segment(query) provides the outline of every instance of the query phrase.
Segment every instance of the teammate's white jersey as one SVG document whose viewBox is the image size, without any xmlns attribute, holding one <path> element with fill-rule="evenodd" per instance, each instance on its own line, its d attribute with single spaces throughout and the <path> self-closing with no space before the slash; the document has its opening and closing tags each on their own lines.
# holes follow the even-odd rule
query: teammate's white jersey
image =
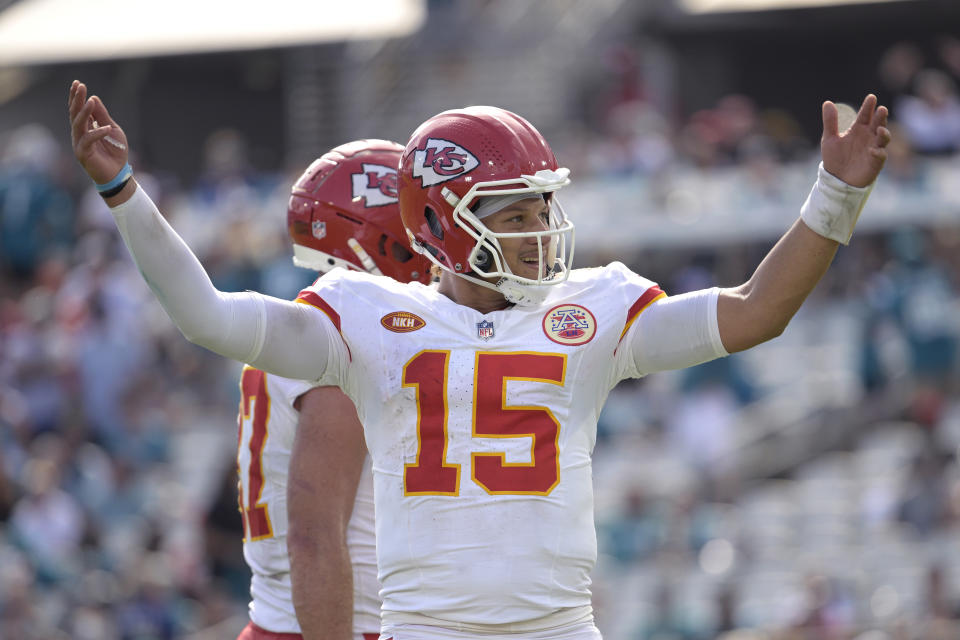
<svg viewBox="0 0 960 640">
<path fill-rule="evenodd" d="M 244 526 L 244 557 L 252 571 L 250 619 L 261 628 L 278 633 L 300 633 L 292 601 L 292 592 L 287 544 L 287 485 L 289 464 L 299 415 L 293 404 L 297 398 L 315 385 L 271 375 L 250 367 L 244 367 L 240 380 L 241 402 L 240 408 L 238 461 L 240 505 Z M 374 521 L 373 488 L 370 459 L 367 455 L 360 479 L 353 511 L 348 525 L 347 540 L 353 571 L 354 597 L 354 635 L 378 632 L 380 628 Z"/>
<path fill-rule="evenodd" d="M 707 303 L 702 298 L 681 317 L 697 315 L 688 336 L 682 326 L 656 329 L 656 335 L 680 334 L 679 339 L 645 342 L 637 321 L 649 306 L 669 304 L 659 287 L 616 262 L 605 268 L 574 270 L 565 283 L 552 286 L 544 305 L 483 313 L 458 304 L 429 287 L 335 269 L 302 292 L 297 301 L 317 307 L 327 315 L 344 338 L 333 346 L 324 380 L 340 385 L 357 406 L 373 464 L 377 520 L 376 530 L 384 624 L 417 614 L 454 626 L 527 623 L 561 611 L 590 611 L 590 573 L 596 558 L 591 466 L 597 419 L 609 390 L 622 378 L 637 377 L 686 358 L 701 361 L 724 354 L 716 324 L 716 289 Z"/>
</svg>

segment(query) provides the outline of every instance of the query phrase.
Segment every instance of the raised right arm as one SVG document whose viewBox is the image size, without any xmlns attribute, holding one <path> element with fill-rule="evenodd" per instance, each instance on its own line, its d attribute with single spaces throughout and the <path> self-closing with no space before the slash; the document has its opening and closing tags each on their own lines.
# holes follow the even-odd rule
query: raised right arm
<svg viewBox="0 0 960 640">
<path fill-rule="evenodd" d="M 284 377 L 312 380 L 322 376 L 340 338 L 323 313 L 307 305 L 297 304 L 253 292 L 227 293 L 218 291 L 193 253 L 162 216 L 145 192 L 130 178 L 119 192 L 105 197 L 124 241 L 145 280 L 167 313 L 187 339 L 214 352 Z M 97 185 L 109 183 L 127 164 L 127 141 L 122 129 L 114 122 L 98 97 L 86 98 L 86 87 L 75 80 L 70 91 L 69 107 L 74 155 Z"/>
</svg>

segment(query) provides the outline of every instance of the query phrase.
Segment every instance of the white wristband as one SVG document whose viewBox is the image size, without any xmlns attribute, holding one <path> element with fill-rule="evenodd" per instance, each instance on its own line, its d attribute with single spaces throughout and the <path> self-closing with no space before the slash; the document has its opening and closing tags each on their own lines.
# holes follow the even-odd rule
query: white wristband
<svg viewBox="0 0 960 640">
<path fill-rule="evenodd" d="M 849 243 L 856 223 L 875 183 L 862 188 L 849 185 L 825 170 L 821 161 L 818 171 L 818 178 L 801 209 L 801 218 L 810 229 L 822 236 L 845 245 Z"/>
</svg>

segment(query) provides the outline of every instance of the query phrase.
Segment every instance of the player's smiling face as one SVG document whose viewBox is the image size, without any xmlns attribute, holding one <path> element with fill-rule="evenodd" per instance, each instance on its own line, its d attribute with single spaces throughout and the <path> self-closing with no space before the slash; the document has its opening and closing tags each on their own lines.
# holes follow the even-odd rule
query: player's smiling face
<svg viewBox="0 0 960 640">
<path fill-rule="evenodd" d="M 549 207 L 542 197 L 538 195 L 514 203 L 503 209 L 484 218 L 483 223 L 492 231 L 498 233 L 533 233 L 549 230 Z M 541 262 L 537 237 L 515 238 L 500 238 L 499 242 L 507 265 L 513 274 L 530 279 L 537 279 L 541 271 L 545 271 L 549 244 L 554 239 L 549 235 L 543 235 L 541 239 L 543 261 Z"/>
</svg>

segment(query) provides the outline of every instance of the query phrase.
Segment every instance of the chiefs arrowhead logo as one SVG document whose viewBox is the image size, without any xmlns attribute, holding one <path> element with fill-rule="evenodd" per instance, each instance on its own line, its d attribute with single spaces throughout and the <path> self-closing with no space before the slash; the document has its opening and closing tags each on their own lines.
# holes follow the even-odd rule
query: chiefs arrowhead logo
<svg viewBox="0 0 960 640">
<path fill-rule="evenodd" d="M 413 176 L 421 179 L 422 187 L 427 187 L 453 179 L 470 172 L 480 165 L 476 157 L 464 148 L 457 144 L 443 139 L 429 138 L 422 149 L 417 149 L 414 153 Z"/>
<path fill-rule="evenodd" d="M 397 188 L 398 184 L 397 169 L 383 165 L 363 163 L 362 167 L 363 173 L 351 174 L 353 199 L 364 198 L 365 207 L 378 207 L 399 202 Z"/>
</svg>

